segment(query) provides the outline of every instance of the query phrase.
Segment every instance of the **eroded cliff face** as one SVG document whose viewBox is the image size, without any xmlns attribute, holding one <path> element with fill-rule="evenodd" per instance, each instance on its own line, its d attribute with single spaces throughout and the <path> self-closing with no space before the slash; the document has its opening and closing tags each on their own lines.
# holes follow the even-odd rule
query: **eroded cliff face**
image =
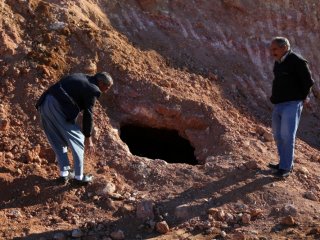
<svg viewBox="0 0 320 240">
<path fill-rule="evenodd" d="M 221 233 L 224 224 L 228 224 L 227 234 L 232 235 L 280 237 L 287 232 L 269 233 L 287 213 L 288 205 L 303 212 L 289 211 L 302 230 L 292 233 L 296 238 L 306 234 L 318 219 L 319 199 L 319 153 L 318 130 L 319 126 L 319 61 L 317 48 L 320 3 L 316 1 L 258 1 L 236 0 L 206 1 L 202 0 L 182 1 L 139 0 L 131 1 L 86 0 L 80 1 L 9 0 L 0 2 L 0 56 L 0 129 L 1 133 L 0 152 L 0 191 L 4 193 L 1 199 L 2 238 L 27 235 L 31 237 L 49 236 L 54 228 L 64 231 L 79 227 L 88 232 L 93 228 L 96 237 L 107 236 L 114 230 L 111 225 L 124 230 L 128 239 L 139 234 L 145 236 L 154 234 L 138 228 L 143 221 L 134 215 L 144 200 L 152 200 L 157 214 L 151 215 L 153 221 L 166 220 L 175 231 L 169 237 L 197 228 L 202 229 L 197 237 L 214 237 Z M 75 191 L 72 186 L 57 187 L 53 180 L 58 174 L 53 154 L 39 125 L 38 115 L 34 107 L 35 101 L 45 89 L 66 74 L 74 72 L 93 73 L 97 71 L 109 71 L 115 80 L 114 88 L 100 99 L 95 110 L 94 140 L 97 148 L 96 155 L 86 158 L 86 170 L 94 173 L 96 181 L 93 185 Z M 269 41 L 279 35 L 288 37 L 294 50 L 309 60 L 315 83 L 311 97 L 313 109 L 304 109 L 297 145 L 297 170 L 288 181 L 274 183 L 265 166 L 270 161 L 277 161 L 277 155 L 270 128 L 271 105 L 268 100 L 271 89 L 273 60 L 269 52 Z M 127 124 L 174 131 L 190 142 L 196 159 L 202 165 L 168 164 L 161 159 L 153 160 L 132 154 L 128 146 L 120 138 L 121 127 Z M 220 215 L 225 210 L 229 217 L 214 218 L 206 215 L 206 210 L 216 206 Z M 241 220 L 237 214 L 249 213 L 253 220 Z M 9 230 L 8 226 L 18 220 L 19 224 Z M 110 193 L 110 183 L 115 189 Z M 315 229 L 312 235 L 320 234 Z"/>
<path fill-rule="evenodd" d="M 317 65 L 317 41 L 319 37 L 317 29 L 319 25 L 318 12 L 319 6 L 317 1 L 302 2 L 298 1 L 282 1 L 278 2 L 270 1 L 259 2 L 255 1 L 217 1 L 213 3 L 208 1 L 156 1 L 138 1 L 138 5 L 121 2 L 114 4 L 107 4 L 108 8 L 113 10 L 109 18 L 113 26 L 138 47 L 142 49 L 153 49 L 169 59 L 172 64 L 181 68 L 186 68 L 192 72 L 199 73 L 203 75 L 216 74 L 224 79 L 228 84 L 220 84 L 228 97 L 232 91 L 247 96 L 248 100 L 260 100 L 267 103 L 270 94 L 272 61 L 269 51 L 270 40 L 275 36 L 285 36 L 290 39 L 293 49 L 309 60 L 316 80 L 320 74 Z"/>
</svg>

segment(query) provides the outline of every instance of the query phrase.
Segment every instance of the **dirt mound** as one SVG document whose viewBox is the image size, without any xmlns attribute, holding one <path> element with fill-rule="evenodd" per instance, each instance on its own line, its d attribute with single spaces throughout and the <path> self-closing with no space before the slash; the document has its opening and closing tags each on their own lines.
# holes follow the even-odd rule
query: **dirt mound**
<svg viewBox="0 0 320 240">
<path fill-rule="evenodd" d="M 0 76 L 0 239 L 65 239 L 70 238 L 95 239 L 283 239 L 320 239 L 319 135 L 319 76 L 317 51 L 319 22 L 316 12 L 320 5 L 317 1 L 234 1 L 181 1 L 138 0 L 134 1 L 82 1 L 8 0 L 0 3 L 0 37 L 1 41 Z M 76 188 L 72 183 L 62 186 L 55 182 L 58 172 L 55 158 L 39 125 L 39 120 L 34 104 L 43 91 L 65 74 L 76 72 L 93 73 L 97 71 L 109 71 L 115 80 L 113 90 L 101 98 L 95 109 L 94 139 L 97 151 L 95 155 L 85 159 L 85 170 L 94 174 L 95 180 L 92 185 Z M 269 161 L 277 162 L 277 155 L 270 128 L 271 106 L 269 102 L 273 63 L 268 50 L 269 40 L 276 35 L 288 36 L 294 49 L 308 59 L 316 82 L 311 99 L 314 108 L 304 110 L 297 140 L 295 170 L 286 181 L 276 181 L 266 166 Z M 141 141 L 142 128 L 148 136 L 157 140 L 146 140 L 139 146 L 154 142 L 162 146 L 170 145 L 177 156 L 186 156 L 185 163 L 171 163 L 160 154 L 150 159 L 143 150 L 140 156 L 132 155 L 134 145 L 125 142 L 121 135 L 126 129 L 126 125 L 136 129 L 127 133 L 134 143 Z M 188 156 L 178 152 L 180 142 L 187 142 L 194 151 L 193 162 L 188 162 Z M 157 152 L 157 146 L 147 144 L 149 152 Z"/>
</svg>

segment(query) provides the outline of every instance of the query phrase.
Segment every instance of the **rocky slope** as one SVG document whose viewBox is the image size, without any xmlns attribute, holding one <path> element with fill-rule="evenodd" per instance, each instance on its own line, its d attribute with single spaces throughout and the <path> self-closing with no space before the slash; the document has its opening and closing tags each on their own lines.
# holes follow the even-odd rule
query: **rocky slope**
<svg viewBox="0 0 320 240">
<path fill-rule="evenodd" d="M 203 0 L 181 1 L 140 0 L 134 1 L 85 0 L 79 1 L 7 0 L 0 3 L 0 35 L 2 44 L 0 50 L 0 160 L 0 239 L 65 239 L 69 238 L 98 239 L 320 239 L 319 130 L 319 60 L 317 50 L 320 2 L 316 1 L 255 1 L 235 0 L 207 1 Z M 39 125 L 38 115 L 34 107 L 35 101 L 45 89 L 66 74 L 74 72 L 93 73 L 97 71 L 109 71 L 116 81 L 113 89 L 100 99 L 95 110 L 94 141 L 97 149 L 95 156 L 87 156 L 84 168 L 95 176 L 94 184 L 76 189 L 72 184 L 61 186 L 54 181 L 58 173 L 54 156 Z M 311 98 L 313 108 L 304 110 L 297 140 L 295 170 L 286 181 L 277 181 L 266 166 L 269 161 L 278 161 L 270 127 L 271 106 L 268 100 L 272 81 L 272 60 L 268 47 L 270 39 L 277 35 L 288 36 L 294 49 L 308 59 L 316 82 Z M 165 136 L 165 130 L 173 130 L 174 134 L 188 141 L 194 150 L 194 157 L 198 164 L 165 162 L 161 157 L 153 159 L 132 154 L 132 149 L 120 138 L 127 126 L 161 129 L 158 138 Z M 140 134 L 131 136 L 137 142 L 142 141 Z M 169 143 L 178 149 L 178 140 Z"/>
</svg>

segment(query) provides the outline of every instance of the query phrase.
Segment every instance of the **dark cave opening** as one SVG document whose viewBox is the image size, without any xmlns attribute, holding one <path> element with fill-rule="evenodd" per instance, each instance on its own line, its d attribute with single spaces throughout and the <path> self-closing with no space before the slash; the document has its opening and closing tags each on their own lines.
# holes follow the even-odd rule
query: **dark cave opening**
<svg viewBox="0 0 320 240">
<path fill-rule="evenodd" d="M 160 159 L 164 160 L 169 163 L 186 163 L 192 165 L 199 164 L 194 155 L 194 149 L 191 145 L 189 141 L 181 137 L 176 130 L 162 129 L 153 128 L 129 124 L 121 126 L 120 131 L 120 137 L 128 146 L 132 154 L 137 156 L 146 157 L 152 159 Z"/>
</svg>

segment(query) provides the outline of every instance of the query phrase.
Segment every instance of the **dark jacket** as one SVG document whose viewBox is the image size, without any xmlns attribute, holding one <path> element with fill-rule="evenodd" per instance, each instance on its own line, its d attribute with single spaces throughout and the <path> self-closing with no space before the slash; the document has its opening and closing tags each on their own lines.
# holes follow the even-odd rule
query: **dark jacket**
<svg viewBox="0 0 320 240">
<path fill-rule="evenodd" d="M 283 102 L 301 100 L 305 100 L 310 91 L 311 86 L 313 85 L 314 81 L 311 76 L 307 61 L 303 58 L 295 53 L 291 51 L 286 57 L 283 62 L 275 62 L 273 70 L 274 74 L 274 78 L 272 88 L 272 95 L 270 99 L 273 104 L 281 103 Z"/>
<path fill-rule="evenodd" d="M 65 77 L 53 85 L 46 91 L 43 93 L 37 102 L 36 107 L 37 108 L 41 105 L 47 94 L 50 94 L 56 98 L 60 104 L 67 121 L 74 123 L 79 113 L 83 110 L 82 132 L 86 137 L 90 137 L 92 132 L 93 124 L 93 109 L 96 99 L 101 95 L 101 91 L 97 85 L 97 81 L 93 76 L 89 76 L 81 73 L 76 73 Z"/>
</svg>

